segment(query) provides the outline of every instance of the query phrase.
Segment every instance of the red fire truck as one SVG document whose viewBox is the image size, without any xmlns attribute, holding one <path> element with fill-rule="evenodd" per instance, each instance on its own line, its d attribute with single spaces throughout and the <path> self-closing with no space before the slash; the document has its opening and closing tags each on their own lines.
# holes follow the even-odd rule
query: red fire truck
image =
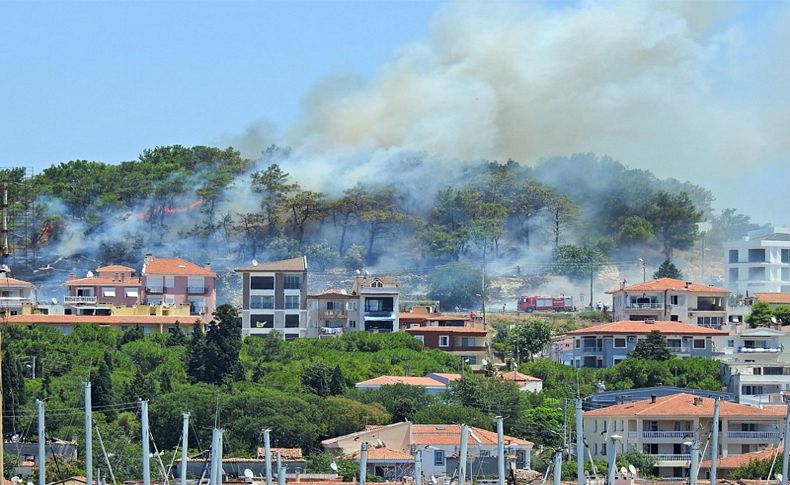
<svg viewBox="0 0 790 485">
<path fill-rule="evenodd" d="M 573 298 L 569 296 L 550 297 L 538 296 L 523 296 L 519 298 L 516 309 L 520 312 L 534 313 L 532 312 L 568 312 L 575 311 L 573 304 Z"/>
</svg>

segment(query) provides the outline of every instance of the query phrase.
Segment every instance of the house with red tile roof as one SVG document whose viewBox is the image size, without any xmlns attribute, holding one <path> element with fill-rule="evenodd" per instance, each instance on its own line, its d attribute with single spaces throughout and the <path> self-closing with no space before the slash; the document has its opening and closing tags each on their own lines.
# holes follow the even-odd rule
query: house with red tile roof
<svg viewBox="0 0 790 485">
<path fill-rule="evenodd" d="M 461 374 L 438 374 L 429 374 L 423 377 L 405 376 L 381 376 L 356 383 L 355 387 L 360 390 L 375 390 L 379 389 L 383 386 L 388 386 L 399 384 L 413 386 L 422 388 L 426 390 L 428 394 L 437 394 L 446 391 L 449 383 L 462 378 Z"/>
<path fill-rule="evenodd" d="M 201 266 L 180 258 L 158 258 L 151 254 L 146 254 L 141 274 L 141 285 L 143 290 L 145 303 L 151 305 L 163 304 L 172 305 L 189 305 L 191 315 L 198 316 L 205 322 L 209 322 L 216 308 L 216 273 L 211 270 L 209 265 Z"/>
<path fill-rule="evenodd" d="M 24 305 L 35 304 L 37 292 L 35 285 L 26 281 L 21 280 L 10 277 L 8 273 L 4 272 L 0 272 L 0 316 L 5 315 L 15 315 L 21 313 Z"/>
<path fill-rule="evenodd" d="M 782 448 L 778 447 L 771 447 L 757 451 L 736 455 L 732 455 L 724 458 L 720 458 L 717 462 L 717 479 L 728 479 L 731 472 L 753 461 L 757 461 L 768 460 L 773 461 L 776 457 L 777 461 L 775 468 L 774 474 L 781 472 Z M 699 472 L 699 476 L 702 476 L 706 480 L 710 478 L 710 474 L 711 460 L 705 460 L 700 463 Z"/>
<path fill-rule="evenodd" d="M 106 305 L 119 306 L 130 306 L 140 304 L 143 300 L 140 278 L 134 275 L 134 269 L 120 265 L 110 265 L 97 268 L 95 272 L 89 272 L 84 278 L 78 278 L 72 274 L 66 282 L 67 293 L 64 297 L 64 305 L 72 307 L 72 313 L 78 313 L 109 314 L 110 312 Z"/>
<path fill-rule="evenodd" d="M 481 365 L 482 361 L 488 354 L 488 333 L 485 329 L 469 326 L 421 326 L 408 328 L 404 331 L 422 342 L 425 348 L 442 350 L 464 359 L 465 363 L 471 366 Z"/>
<path fill-rule="evenodd" d="M 729 290 L 693 282 L 669 278 L 661 278 L 631 285 L 623 285 L 618 289 L 609 291 L 613 299 L 614 320 L 645 320 L 649 319 L 692 323 L 713 328 L 719 328 L 728 322 L 728 310 L 727 301 L 730 294 Z"/>
<path fill-rule="evenodd" d="M 653 396 L 648 399 L 595 409 L 584 413 L 584 436 L 593 458 L 607 458 L 612 436 L 619 451 L 635 449 L 652 456 L 656 461 L 656 471 L 657 476 L 678 478 L 687 476 L 690 463 L 690 449 L 685 443 L 695 440 L 704 444 L 711 431 L 715 403 L 713 399 L 684 393 L 679 393 L 660 397 Z M 720 427 L 719 442 L 722 459 L 771 447 L 776 447 L 782 439 L 786 406 L 765 406 L 761 408 L 720 400 Z M 704 456 L 709 458 L 711 450 L 707 448 Z"/>
<path fill-rule="evenodd" d="M 575 367 L 591 367 L 596 368 L 609 367 L 625 359 L 635 348 L 638 342 L 646 337 L 650 332 L 657 331 L 666 337 L 669 351 L 680 358 L 695 356 L 712 358 L 714 349 L 713 338 L 726 336 L 727 332 L 711 328 L 672 321 L 632 321 L 626 320 L 595 325 L 569 332 L 565 335 L 574 339 L 573 360 Z"/>
<path fill-rule="evenodd" d="M 58 329 L 65 334 L 69 334 L 79 325 L 93 325 L 125 331 L 139 326 L 145 334 L 152 333 L 165 333 L 173 330 L 177 327 L 186 333 L 190 333 L 195 323 L 204 324 L 200 316 L 180 315 L 170 316 L 133 314 L 119 315 L 92 315 L 70 314 L 63 315 L 51 314 L 24 314 L 9 316 L 4 323 L 11 325 L 23 325 L 30 328 L 41 327 Z"/>
<path fill-rule="evenodd" d="M 422 453 L 423 472 L 425 476 L 445 477 L 452 476 L 457 470 L 457 460 L 461 434 L 461 426 L 457 424 L 416 424 L 407 421 L 384 426 L 371 427 L 362 431 L 322 441 L 324 448 L 335 456 L 352 458 L 357 457 L 362 443 L 368 443 L 370 447 L 369 455 L 379 453 L 383 459 L 389 457 L 403 469 L 413 462 L 413 458 L 416 452 Z M 471 426 L 468 442 L 468 461 L 471 470 L 478 469 L 486 462 L 495 461 L 497 456 L 497 435 L 493 432 Z M 505 446 L 508 453 L 516 456 L 516 468 L 521 469 L 530 469 L 532 445 L 529 441 L 505 435 Z M 377 453 L 374 449 L 383 450 Z"/>
<path fill-rule="evenodd" d="M 513 382 L 517 384 L 520 391 L 531 392 L 542 392 L 543 381 L 539 378 L 521 373 L 515 370 L 500 374 L 500 377 L 504 380 Z"/>
</svg>

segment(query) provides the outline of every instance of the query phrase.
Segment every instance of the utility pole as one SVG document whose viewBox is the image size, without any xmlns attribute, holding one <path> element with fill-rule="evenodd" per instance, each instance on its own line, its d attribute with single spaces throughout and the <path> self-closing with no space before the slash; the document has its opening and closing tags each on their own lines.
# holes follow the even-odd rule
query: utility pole
<svg viewBox="0 0 790 485">
<path fill-rule="evenodd" d="M 461 429 L 459 455 L 459 482 L 458 480 L 459 485 L 465 485 L 466 481 L 468 440 L 469 430 L 466 424 L 461 424 Z"/>
<path fill-rule="evenodd" d="M 615 480 L 617 468 L 616 467 L 616 454 L 617 456 L 616 445 L 617 443 L 622 437 L 618 435 L 610 435 L 608 438 L 609 448 L 607 451 L 609 456 L 607 472 L 607 485 L 615 485 Z"/>
<path fill-rule="evenodd" d="M 190 417 L 189 413 L 182 413 L 182 448 L 181 452 L 180 475 L 180 485 L 186 485 L 187 466 L 188 454 L 188 443 L 189 417 Z"/>
<path fill-rule="evenodd" d="M 504 435 L 503 417 L 497 415 L 496 419 L 497 433 L 497 478 L 498 476 L 497 485 L 505 485 L 505 458 Z"/>
<path fill-rule="evenodd" d="M 483 322 L 484 328 L 487 328 L 486 315 L 486 256 L 485 245 L 484 243 L 483 251 L 482 274 L 482 286 L 481 290 L 482 300 L 482 306 Z"/>
<path fill-rule="evenodd" d="M 695 437 L 691 442 L 690 449 L 691 455 L 690 462 L 689 485 L 697 485 L 698 476 L 699 470 L 699 444 Z"/>
<path fill-rule="evenodd" d="M 414 481 L 414 485 L 422 485 L 422 450 L 417 449 L 415 453 Z"/>
<path fill-rule="evenodd" d="M 590 267 L 590 307 L 591 311 L 594 307 L 593 300 L 593 284 L 594 272 L 592 264 Z"/>
<path fill-rule="evenodd" d="M 265 459 L 266 485 L 272 485 L 272 470 L 271 457 L 270 434 L 270 429 L 263 429 L 263 435 Z"/>
<path fill-rule="evenodd" d="M 84 394 L 84 404 L 85 426 L 85 460 L 86 482 L 88 484 L 92 484 L 93 475 L 92 460 L 92 413 L 91 390 L 91 381 L 83 382 Z M 149 485 L 147 482 L 145 485 Z"/>
<path fill-rule="evenodd" d="M 710 485 L 716 485 L 718 458 L 719 427 L 720 415 L 720 398 L 717 398 L 714 403 L 714 410 L 712 427 L 711 450 L 710 482 Z"/>
<path fill-rule="evenodd" d="M 585 479 L 584 466 L 585 462 L 584 449 L 583 415 L 582 408 L 582 402 L 581 398 L 577 398 L 576 401 L 575 411 L 576 429 L 576 452 L 577 474 L 577 485 L 585 485 L 586 480 Z"/>
<path fill-rule="evenodd" d="M 368 448 L 369 444 L 367 442 L 363 442 L 360 449 L 359 468 L 359 485 L 366 485 L 366 473 L 368 453 Z"/>
<path fill-rule="evenodd" d="M 561 485 L 562 458 L 562 449 L 554 450 L 553 479 L 553 485 Z"/>
<path fill-rule="evenodd" d="M 219 443 L 218 437 L 219 435 L 219 431 L 216 427 L 212 431 L 212 437 L 210 457 L 209 485 L 217 485 L 217 470 L 218 466 L 217 462 Z"/>
<path fill-rule="evenodd" d="M 141 438 L 143 459 L 142 463 L 143 465 L 143 485 L 150 485 L 150 452 L 149 431 L 148 408 L 148 400 L 141 400 Z"/>
<path fill-rule="evenodd" d="M 785 431 L 783 439 L 784 443 L 782 473 L 781 485 L 788 485 L 788 462 L 790 459 L 790 401 L 787 404 L 787 409 Z"/>
<path fill-rule="evenodd" d="M 42 400 L 36 400 L 36 405 L 38 417 L 38 466 L 39 470 L 38 483 L 40 485 L 46 485 L 46 480 L 45 463 L 46 459 L 45 440 L 45 425 L 44 404 Z"/>
<path fill-rule="evenodd" d="M 4 445 L 3 422 L 4 417 L 3 412 L 4 407 L 3 398 L 2 359 L 3 354 L 2 343 L 2 332 L 0 332 L 0 476 L 5 482 L 4 465 Z"/>
<path fill-rule="evenodd" d="M 278 481 L 278 485 L 286 485 L 286 476 L 285 469 L 282 465 L 281 451 L 276 452 L 277 475 Z"/>
</svg>

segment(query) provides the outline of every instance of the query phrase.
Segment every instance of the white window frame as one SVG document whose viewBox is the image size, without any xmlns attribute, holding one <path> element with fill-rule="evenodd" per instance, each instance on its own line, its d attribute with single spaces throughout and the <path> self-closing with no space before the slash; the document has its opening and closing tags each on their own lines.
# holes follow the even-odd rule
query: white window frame
<svg viewBox="0 0 790 485">
<path fill-rule="evenodd" d="M 139 298 L 139 289 L 134 287 L 128 287 L 124 289 L 124 294 L 126 298 Z"/>
<path fill-rule="evenodd" d="M 114 287 L 102 287 L 102 296 L 105 297 L 116 297 L 116 288 Z"/>
<path fill-rule="evenodd" d="M 440 335 L 439 338 L 439 347 L 449 347 L 450 345 L 450 336 L 448 335 Z"/>
<path fill-rule="evenodd" d="M 692 349 L 697 350 L 703 350 L 707 348 L 706 339 L 693 339 Z M 702 342 L 702 346 L 698 348 L 698 342 Z"/>
<path fill-rule="evenodd" d="M 300 295 L 284 295 L 284 309 L 300 309 Z M 289 306 L 288 301 L 289 299 L 294 300 L 292 299 L 296 298 L 296 306 Z"/>
</svg>

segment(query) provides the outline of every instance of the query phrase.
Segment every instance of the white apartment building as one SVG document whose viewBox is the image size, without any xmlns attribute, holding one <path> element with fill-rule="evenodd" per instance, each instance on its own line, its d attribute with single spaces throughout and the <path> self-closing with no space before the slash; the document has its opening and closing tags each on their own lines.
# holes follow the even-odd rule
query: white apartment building
<svg viewBox="0 0 790 485">
<path fill-rule="evenodd" d="M 323 338 L 337 336 L 352 330 L 358 330 L 359 312 L 359 302 L 358 298 L 350 294 L 345 290 L 334 289 L 308 295 L 308 327 L 307 336 L 314 338 Z"/>
<path fill-rule="evenodd" d="M 656 465 L 654 472 L 657 476 L 678 478 L 687 476 L 690 464 L 690 448 L 685 443 L 695 441 L 701 443 L 700 450 L 705 450 L 703 459 L 709 459 L 711 450 L 704 445 L 711 430 L 714 407 L 714 399 L 681 393 L 617 405 L 589 411 L 584 414 L 584 436 L 593 458 L 606 458 L 613 438 L 618 451 L 637 450 L 655 457 Z M 721 400 L 720 413 L 719 456 L 723 458 L 777 446 L 781 442 L 786 406 L 765 406 L 760 408 Z"/>
<path fill-rule="evenodd" d="M 275 330 L 284 336 L 285 341 L 307 336 L 307 300 L 306 296 L 307 280 L 307 263 L 306 256 L 262 264 L 255 263 L 249 266 L 234 269 L 242 276 L 242 336 L 265 335 Z"/>
<path fill-rule="evenodd" d="M 5 272 L 0 271 L 0 315 L 4 315 L 8 316 L 21 314 L 23 305 L 34 305 L 36 302 L 36 297 L 37 293 L 36 288 L 32 283 L 12 278 Z"/>
<path fill-rule="evenodd" d="M 668 278 L 661 278 L 628 286 L 622 285 L 619 289 L 607 292 L 613 297 L 614 321 L 630 320 L 635 321 L 655 320 L 659 321 L 676 321 L 719 329 L 728 322 L 728 304 L 729 290 L 692 282 Z"/>
<path fill-rule="evenodd" d="M 750 295 L 756 292 L 790 292 L 790 228 L 784 227 L 770 227 L 748 232 L 747 236 L 739 240 L 724 242 L 724 253 L 726 286 L 738 295 Z"/>
<path fill-rule="evenodd" d="M 396 332 L 400 330 L 399 315 L 399 283 L 395 278 L 387 277 L 356 277 L 350 294 L 357 299 L 358 319 L 353 327 L 349 324 L 352 330 L 362 330 L 383 333 Z"/>
<path fill-rule="evenodd" d="M 777 329 L 765 328 L 741 329 L 737 328 L 731 335 L 717 338 L 717 348 L 721 350 L 719 357 L 723 364 L 723 384 L 727 386 L 728 390 L 736 395 L 740 403 L 757 405 L 770 403 L 782 404 L 784 395 L 790 394 L 790 355 L 785 351 L 790 351 L 790 335 Z"/>
</svg>

